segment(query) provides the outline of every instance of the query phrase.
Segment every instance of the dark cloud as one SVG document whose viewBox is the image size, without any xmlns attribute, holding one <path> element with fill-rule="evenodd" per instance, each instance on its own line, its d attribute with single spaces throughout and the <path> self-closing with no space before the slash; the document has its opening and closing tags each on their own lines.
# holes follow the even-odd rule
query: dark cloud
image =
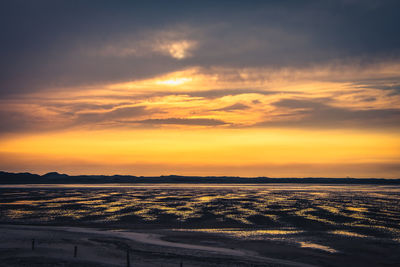
<svg viewBox="0 0 400 267">
<path fill-rule="evenodd" d="M 395 95 L 400 94 L 400 77 L 384 77 L 386 78 L 363 79 L 352 83 L 354 87 L 361 89 L 373 89 L 390 91 L 390 94 Z"/>
<path fill-rule="evenodd" d="M 215 66 L 230 67 L 255 67 L 259 66 L 278 67 L 304 67 L 321 63 L 347 61 L 357 58 L 361 65 L 387 59 L 398 59 L 400 52 L 400 36 L 398 28 L 400 24 L 399 1 L 320 1 L 312 0 L 296 1 L 292 0 L 274 1 L 100 1 L 60 1 L 40 0 L 36 1 L 6 0 L 0 2 L 0 93 L 4 95 L 62 86 L 84 85 L 144 78 L 192 66 L 211 67 Z M 168 35 L 172 39 L 189 39 L 198 43 L 190 57 L 180 60 L 158 52 L 124 53 L 130 49 L 144 49 L 158 38 L 153 35 L 168 33 L 175 30 L 176 34 Z M 107 46 L 123 52 L 101 54 Z"/>
<path fill-rule="evenodd" d="M 368 102 L 373 102 L 377 100 L 375 97 L 367 97 L 365 98 L 361 98 L 361 101 Z"/>
<path fill-rule="evenodd" d="M 284 115 L 278 116 L 274 120 L 265 121 L 257 124 L 257 126 L 301 127 L 332 128 L 373 128 L 377 129 L 384 128 L 398 128 L 400 119 L 400 109 L 354 109 L 339 107 L 335 107 L 319 101 L 292 99 L 284 99 L 272 104 L 276 109 L 278 111 L 284 112 Z"/>
<path fill-rule="evenodd" d="M 19 111 L 11 110 L 0 111 L 0 135 L 11 133 L 24 132 L 36 132 L 58 130 L 74 127 L 90 127 L 99 124 L 112 124 L 122 126 L 121 120 L 131 119 L 140 117 L 140 116 L 153 114 L 160 111 L 154 110 L 150 110 L 143 106 L 136 106 L 132 107 L 124 107 L 116 108 L 110 111 L 99 110 L 95 112 L 83 112 L 77 113 L 73 110 L 69 111 L 59 111 L 50 116 L 43 116 L 43 115 Z M 94 107 L 100 108 L 101 106 L 94 105 Z"/>
<path fill-rule="evenodd" d="M 50 110 L 66 110 L 69 114 L 74 114 L 78 112 L 86 110 L 86 111 L 90 110 L 95 111 L 102 111 L 111 110 L 117 108 L 121 106 L 125 106 L 133 103 L 127 102 L 123 102 L 115 104 L 105 104 L 83 103 L 67 103 L 53 102 L 49 101 L 51 102 L 47 102 L 43 105 Z"/>
<path fill-rule="evenodd" d="M 101 119 L 100 117 L 103 116 L 104 118 L 119 115 L 125 115 L 120 111 L 127 109 L 133 113 L 140 113 L 136 107 L 132 110 L 130 106 L 134 103 L 124 102 L 108 104 L 85 103 L 81 102 L 77 103 L 70 103 L 50 102 L 52 101 L 43 103 L 43 107 L 50 111 L 53 111 L 61 116 L 78 117 L 79 119 L 92 117 L 96 117 L 96 120 Z M 149 110 L 143 110 L 143 114 Z M 142 109 L 142 107 L 139 108 Z"/>
<path fill-rule="evenodd" d="M 249 109 L 250 107 L 244 104 L 240 103 L 236 103 L 232 105 L 230 105 L 219 109 L 213 110 L 216 111 L 225 111 L 230 112 L 228 111 L 242 110 Z"/>
<path fill-rule="evenodd" d="M 221 120 L 214 119 L 200 118 L 167 118 L 165 119 L 151 119 L 132 121 L 128 121 L 131 123 L 136 123 L 154 125 L 170 124 L 173 125 L 183 125 L 204 126 L 217 126 L 227 124 L 227 123 Z"/>
<path fill-rule="evenodd" d="M 254 94 L 269 95 L 285 93 L 286 92 L 280 91 L 268 91 L 252 89 L 213 89 L 215 90 L 194 91 L 183 92 L 179 92 L 179 94 L 183 94 L 187 95 L 191 97 L 201 97 L 211 99 L 220 98 L 226 96 L 232 96 L 244 94 Z"/>
<path fill-rule="evenodd" d="M 26 114 L 22 112 L 14 111 L 5 111 L 1 110 L 0 113 L 0 135 L 17 132 L 19 131 L 22 132 L 31 130 L 39 128 L 47 129 L 47 121 L 44 119 L 39 117 L 32 114 Z"/>
<path fill-rule="evenodd" d="M 102 96 L 107 97 L 111 99 L 125 99 L 140 100 L 148 98 L 157 97 L 162 97 L 174 95 L 185 95 L 191 97 L 198 97 L 205 98 L 210 100 L 220 98 L 227 96 L 233 96 L 245 94 L 255 94 L 266 95 L 283 94 L 287 93 L 288 94 L 293 94 L 293 92 L 287 91 L 262 90 L 253 89 L 210 89 L 212 90 L 182 91 L 160 91 L 148 93 L 134 95 L 112 96 Z M 296 92 L 296 94 L 302 94 L 302 92 Z"/>
<path fill-rule="evenodd" d="M 92 124 L 97 123 L 117 121 L 121 119 L 126 119 L 133 118 L 145 115 L 151 114 L 151 112 L 143 106 L 135 106 L 133 107 L 124 107 L 115 109 L 111 111 L 103 112 L 94 112 L 80 113 L 75 121 L 75 124 Z"/>
</svg>

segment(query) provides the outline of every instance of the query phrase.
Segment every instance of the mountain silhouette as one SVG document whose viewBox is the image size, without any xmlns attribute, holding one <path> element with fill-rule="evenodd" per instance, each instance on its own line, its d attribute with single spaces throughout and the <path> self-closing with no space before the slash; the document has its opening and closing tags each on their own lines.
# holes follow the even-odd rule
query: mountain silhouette
<svg viewBox="0 0 400 267">
<path fill-rule="evenodd" d="M 0 171 L 0 184 L 91 184 L 114 183 L 183 183 L 194 184 L 198 183 L 225 184 L 231 184 L 235 183 L 246 184 L 259 184 L 282 183 L 322 184 L 400 184 L 400 179 L 368 178 L 328 178 L 322 177 L 294 178 L 249 177 L 219 176 L 182 176 L 178 175 L 146 176 L 116 175 L 109 176 L 105 175 L 80 175 L 74 176 L 65 174 L 61 174 L 57 172 L 50 172 L 42 175 L 27 173 L 13 173 Z"/>
</svg>

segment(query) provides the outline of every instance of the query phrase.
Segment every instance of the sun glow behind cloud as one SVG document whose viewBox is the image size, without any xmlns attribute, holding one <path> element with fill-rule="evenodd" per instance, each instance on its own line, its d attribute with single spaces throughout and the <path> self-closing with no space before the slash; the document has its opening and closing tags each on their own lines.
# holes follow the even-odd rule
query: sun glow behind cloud
<svg viewBox="0 0 400 267">
<path fill-rule="evenodd" d="M 45 1 L 31 5 L 5 5 L 4 26 L 9 37 L 0 44 L 3 57 L 0 84 L 0 170 L 43 172 L 55 170 L 70 173 L 121 173 L 154 175 L 171 173 L 205 175 L 281 176 L 400 177 L 399 125 L 400 117 L 400 56 L 397 20 L 398 3 L 391 1 L 370 5 L 369 1 L 341 1 L 317 4 L 305 0 L 295 5 L 265 1 L 250 4 L 219 1 L 212 4 L 200 2 L 187 4 L 173 3 L 155 5 L 142 2 L 84 2 L 72 7 L 69 1 L 60 1 L 56 8 Z M 19 17 L 25 11 L 29 16 Z"/>
<path fill-rule="evenodd" d="M 166 53 L 175 58 L 179 60 L 183 59 L 189 56 L 190 56 L 190 50 L 194 48 L 196 44 L 194 41 L 183 40 L 179 41 L 178 41 L 163 43 L 156 48 L 156 50 L 158 50 L 164 53 Z"/>
<path fill-rule="evenodd" d="M 313 70 L 291 73 L 287 71 L 274 73 L 259 69 L 237 71 L 228 69 L 209 71 L 193 68 L 148 79 L 76 89 L 72 88 L 69 93 L 48 93 L 46 98 L 38 96 L 31 104 L 26 99 L 9 101 L 7 109 L 18 108 L 29 119 L 31 109 L 36 109 L 34 120 L 42 125 L 27 125 L 29 133 L 6 135 L 1 139 L 0 155 L 2 164 L 0 168 L 17 169 L 21 166 L 30 171 L 45 172 L 53 168 L 69 173 L 94 173 L 100 168 L 104 173 L 123 173 L 141 175 L 158 175 L 170 173 L 194 175 L 293 176 L 346 176 L 369 177 L 379 175 L 396 178 L 400 161 L 400 137 L 393 129 L 398 114 L 399 97 L 390 95 L 391 91 L 384 91 L 341 80 L 325 79 L 330 76 L 336 76 L 334 70 L 319 71 L 315 74 Z M 361 79 L 365 75 L 357 72 Z M 382 118 L 386 114 L 387 123 Z"/>
<path fill-rule="evenodd" d="M 162 80 L 156 81 L 156 84 L 167 85 L 174 86 L 183 84 L 192 80 L 191 78 L 184 77 L 182 78 L 176 78 L 168 80 Z"/>
</svg>

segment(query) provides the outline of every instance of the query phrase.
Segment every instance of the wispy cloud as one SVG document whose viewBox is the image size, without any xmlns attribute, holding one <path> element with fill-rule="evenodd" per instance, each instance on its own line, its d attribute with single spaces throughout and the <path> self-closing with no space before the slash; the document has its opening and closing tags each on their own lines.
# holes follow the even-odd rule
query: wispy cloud
<svg viewBox="0 0 400 267">
<path fill-rule="evenodd" d="M 132 107 L 124 107 L 115 109 L 111 111 L 101 112 L 95 112 L 79 113 L 75 123 L 79 124 L 90 123 L 88 124 L 103 122 L 112 121 L 129 118 L 133 118 L 148 114 L 151 112 L 145 108 L 147 107 L 139 106 Z"/>
<path fill-rule="evenodd" d="M 272 119 L 257 123 L 256 126 L 293 127 L 334 128 L 375 128 L 379 129 L 380 127 L 399 128 L 398 122 L 400 119 L 400 109 L 354 109 L 350 108 L 336 107 L 321 101 L 298 99 L 283 99 L 271 104 L 282 114 L 272 117 Z"/>
<path fill-rule="evenodd" d="M 241 103 L 237 103 L 221 108 L 214 110 L 217 111 L 225 111 L 229 112 L 231 111 L 242 110 L 249 109 L 250 107 Z"/>
<path fill-rule="evenodd" d="M 125 121 L 125 123 L 135 123 L 149 125 L 147 124 L 154 125 L 185 125 L 206 126 L 216 126 L 223 125 L 227 124 L 227 123 L 221 120 L 216 119 L 202 118 L 166 118 L 162 119 L 151 119 L 132 121 Z"/>
</svg>

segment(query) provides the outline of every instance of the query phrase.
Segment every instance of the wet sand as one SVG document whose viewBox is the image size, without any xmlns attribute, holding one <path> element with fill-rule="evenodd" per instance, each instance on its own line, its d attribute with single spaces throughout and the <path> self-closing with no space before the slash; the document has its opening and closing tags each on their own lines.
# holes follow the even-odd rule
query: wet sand
<svg viewBox="0 0 400 267">
<path fill-rule="evenodd" d="M 182 266 L 287 266 L 310 267 L 315 265 L 288 260 L 261 256 L 255 251 L 220 247 L 224 244 L 222 238 L 218 246 L 193 244 L 185 243 L 162 240 L 169 235 L 176 236 L 175 232 L 155 230 L 150 232 L 135 232 L 123 230 L 116 231 L 93 228 L 45 226 L 28 226 L 0 225 L 1 232 L 0 237 L 1 242 L 0 249 L 1 266 L 127 266 L 127 250 L 129 249 L 131 266 L 179 266 L 182 261 Z M 74 245 L 78 248 L 77 258 L 74 258 Z M 35 243 L 32 250 L 32 239 Z"/>
<path fill-rule="evenodd" d="M 127 266 L 127 252 L 129 248 L 131 266 L 180 266 L 181 261 L 183 266 L 297 266 L 301 267 L 320 266 L 396 266 L 399 258 L 399 246 L 380 248 L 383 245 L 378 242 L 372 243 L 368 246 L 361 246 L 359 255 L 339 252 L 330 252 L 306 246 L 295 246 L 283 242 L 265 241 L 245 241 L 202 232 L 178 231 L 170 229 L 162 230 L 158 229 L 114 230 L 98 228 L 47 226 L 11 225 L 0 225 L 0 256 L 1 266 Z M 392 250 L 392 258 L 377 259 L 382 250 Z M 78 248 L 77 258 L 74 258 L 74 245 Z M 35 247 L 32 251 L 32 239 L 35 239 Z M 365 249 L 370 250 L 370 255 L 365 254 Z"/>
<path fill-rule="evenodd" d="M 255 186 L 244 187 L 237 185 L 191 187 L 178 185 L 159 187 L 148 186 L 122 188 L 108 187 L 87 189 L 76 186 L 57 189 L 42 185 L 42 188 L 4 188 L 0 193 L 0 266 L 126 266 L 126 254 L 129 247 L 132 266 L 180 266 L 181 260 L 184 266 L 301 266 L 305 264 L 317 266 L 397 266 L 400 261 L 400 187 L 370 186 L 321 186 L 317 185 Z M 74 246 L 78 246 L 78 258 L 73 257 Z M 37 243 L 33 252 L 30 245 L 33 238 Z"/>
</svg>

